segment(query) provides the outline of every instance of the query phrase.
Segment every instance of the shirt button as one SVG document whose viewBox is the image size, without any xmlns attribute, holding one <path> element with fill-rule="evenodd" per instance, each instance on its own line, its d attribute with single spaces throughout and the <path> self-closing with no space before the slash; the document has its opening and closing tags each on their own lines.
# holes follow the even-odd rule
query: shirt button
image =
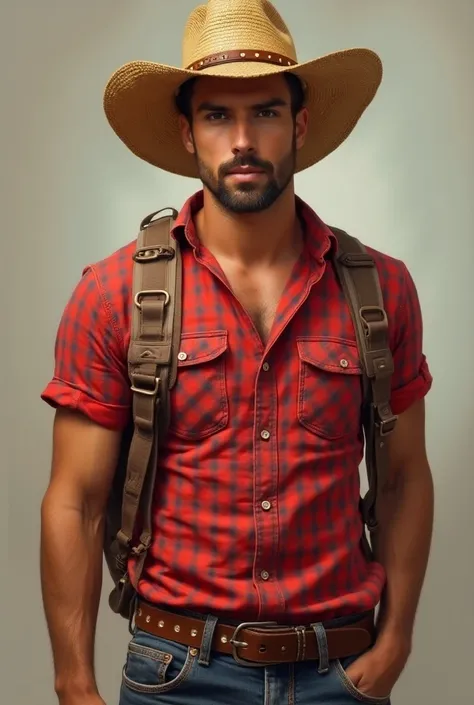
<svg viewBox="0 0 474 705">
<path fill-rule="evenodd" d="M 260 573 L 262 580 L 264 580 L 265 581 L 269 579 L 270 576 L 268 572 L 264 570 Z"/>
<path fill-rule="evenodd" d="M 271 504 L 269 501 L 265 500 L 266 501 L 263 501 L 261 505 L 263 509 L 263 510 L 267 511 L 270 510 L 272 505 Z"/>
<path fill-rule="evenodd" d="M 264 371 L 268 371 L 270 368 L 270 367 L 269 363 L 266 362 L 262 364 L 264 365 L 262 366 Z"/>
<path fill-rule="evenodd" d="M 347 359 L 341 359 L 340 361 L 340 365 L 342 368 L 346 368 L 350 365 L 349 364 L 347 360 Z"/>
<path fill-rule="evenodd" d="M 262 439 L 264 440 L 268 440 L 270 437 L 270 432 L 267 430 L 262 430 L 261 434 L 260 434 Z"/>
<path fill-rule="evenodd" d="M 177 358 L 178 356 L 178 360 L 183 361 L 187 359 L 187 354 L 184 352 L 179 352 Z"/>
</svg>

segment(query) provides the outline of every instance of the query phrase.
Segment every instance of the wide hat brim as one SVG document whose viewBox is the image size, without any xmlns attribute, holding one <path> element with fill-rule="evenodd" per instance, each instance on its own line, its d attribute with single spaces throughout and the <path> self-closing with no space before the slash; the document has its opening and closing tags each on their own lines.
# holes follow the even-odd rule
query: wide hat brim
<svg viewBox="0 0 474 705">
<path fill-rule="evenodd" d="M 304 146 L 297 152 L 296 171 L 300 172 L 320 161 L 341 145 L 351 133 L 365 110 L 372 101 L 382 80 L 382 64 L 378 55 L 369 49 L 353 48 L 329 54 L 310 61 L 287 67 L 254 61 L 229 63 L 207 68 L 201 72 L 145 61 L 130 62 L 118 69 L 109 80 L 104 93 L 104 110 L 111 127 L 132 153 L 149 163 L 166 171 L 188 177 L 199 178 L 195 157 L 187 152 L 182 143 L 175 100 L 176 91 L 185 80 L 198 76 L 219 76 L 239 80 L 266 76 L 286 72 L 294 73 L 302 79 L 306 87 L 306 104 L 309 110 L 308 130 Z"/>
</svg>

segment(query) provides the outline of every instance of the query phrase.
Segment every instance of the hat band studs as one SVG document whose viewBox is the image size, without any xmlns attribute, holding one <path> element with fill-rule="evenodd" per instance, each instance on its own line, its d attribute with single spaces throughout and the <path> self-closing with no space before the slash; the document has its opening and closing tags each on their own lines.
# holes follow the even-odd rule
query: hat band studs
<svg viewBox="0 0 474 705">
<path fill-rule="evenodd" d="M 235 50 L 219 53 L 211 54 L 193 63 L 186 67 L 187 70 L 198 71 L 205 69 L 211 66 L 227 63 L 238 62 L 247 62 L 252 61 L 257 62 L 274 64 L 282 66 L 295 66 L 298 62 L 288 57 L 274 52 L 259 50 L 246 50 Z"/>
</svg>

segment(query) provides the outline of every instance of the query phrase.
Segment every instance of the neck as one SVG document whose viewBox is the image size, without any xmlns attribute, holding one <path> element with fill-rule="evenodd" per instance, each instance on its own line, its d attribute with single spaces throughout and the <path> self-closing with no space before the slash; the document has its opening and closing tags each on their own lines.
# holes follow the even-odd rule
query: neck
<svg viewBox="0 0 474 705">
<path fill-rule="evenodd" d="M 195 220 L 197 233 L 201 242 L 216 257 L 229 260 L 246 267 L 269 266 L 280 263 L 284 260 L 298 255 L 302 248 L 302 229 L 297 217 L 294 192 L 291 184 L 270 208 L 258 213 L 236 214 L 225 210 L 209 190 L 204 187 L 204 203 Z"/>
</svg>

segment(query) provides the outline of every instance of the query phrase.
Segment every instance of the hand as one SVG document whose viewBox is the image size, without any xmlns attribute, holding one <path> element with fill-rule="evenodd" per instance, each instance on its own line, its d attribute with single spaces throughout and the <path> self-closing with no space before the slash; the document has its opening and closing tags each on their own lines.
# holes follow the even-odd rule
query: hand
<svg viewBox="0 0 474 705">
<path fill-rule="evenodd" d="M 362 655 L 347 668 L 346 674 L 358 690 L 371 697 L 389 697 L 407 662 L 409 655 L 409 649 L 400 643 L 392 644 L 376 645 L 369 651 Z"/>
</svg>

